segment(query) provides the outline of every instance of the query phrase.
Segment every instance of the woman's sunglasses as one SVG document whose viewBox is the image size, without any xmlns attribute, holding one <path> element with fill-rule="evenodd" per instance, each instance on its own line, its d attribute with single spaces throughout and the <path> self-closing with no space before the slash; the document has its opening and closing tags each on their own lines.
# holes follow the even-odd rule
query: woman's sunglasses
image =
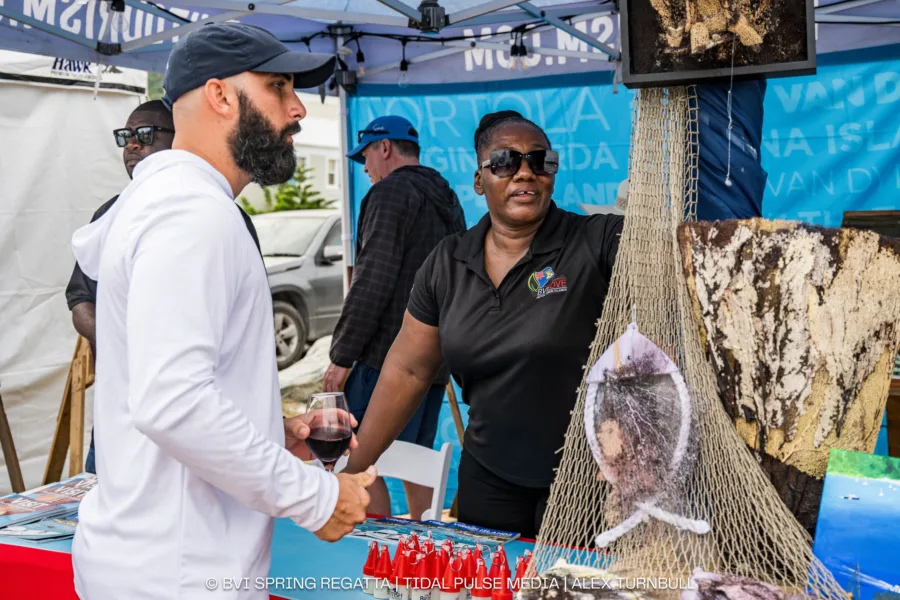
<svg viewBox="0 0 900 600">
<path fill-rule="evenodd" d="M 489 159 L 481 163 L 482 168 L 490 167 L 491 173 L 499 177 L 509 177 L 514 175 L 519 171 L 523 159 L 525 160 L 534 174 L 540 176 L 555 175 L 558 171 L 559 161 L 558 152 L 551 150 L 538 150 L 523 154 L 514 150 L 505 149 L 492 152 Z"/>
<path fill-rule="evenodd" d="M 123 147 L 127 146 L 131 138 L 135 137 L 140 145 L 145 146 L 153 144 L 155 136 L 155 132 L 160 132 L 175 133 L 173 130 L 157 126 L 140 126 L 133 130 L 128 128 L 117 129 L 113 131 L 115 137 L 116 143 L 118 147 Z"/>
</svg>

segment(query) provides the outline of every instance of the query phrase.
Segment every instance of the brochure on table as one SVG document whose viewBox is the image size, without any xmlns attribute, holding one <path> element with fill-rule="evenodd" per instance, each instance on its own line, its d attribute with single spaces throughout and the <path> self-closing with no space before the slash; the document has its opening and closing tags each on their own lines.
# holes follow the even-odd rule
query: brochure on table
<svg viewBox="0 0 900 600">
<path fill-rule="evenodd" d="M 437 545 L 445 539 L 449 539 L 456 545 L 473 547 L 478 543 L 492 549 L 520 538 L 518 533 L 495 530 L 457 522 L 451 523 L 436 521 L 418 521 L 395 518 L 368 518 L 365 523 L 357 526 L 351 536 L 366 539 L 374 540 L 380 543 L 397 543 L 402 535 L 408 536 L 414 532 L 421 539 L 428 538 L 429 532 Z"/>
<path fill-rule="evenodd" d="M 77 521 L 77 512 L 81 499 L 96 483 L 96 475 L 83 473 L 65 480 L 49 484 L 24 492 L 0 497 L 0 538 L 15 538 L 39 541 L 64 538 L 73 536 Z"/>
</svg>

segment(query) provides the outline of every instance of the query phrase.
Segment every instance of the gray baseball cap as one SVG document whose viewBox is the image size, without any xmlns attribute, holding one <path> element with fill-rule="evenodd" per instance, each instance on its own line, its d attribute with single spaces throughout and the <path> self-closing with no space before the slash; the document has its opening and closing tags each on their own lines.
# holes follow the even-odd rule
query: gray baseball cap
<svg viewBox="0 0 900 600">
<path fill-rule="evenodd" d="M 208 24 L 179 39 L 170 53 L 163 83 L 165 93 L 163 101 L 170 109 L 176 100 L 186 93 L 204 85 L 210 79 L 222 79 L 246 72 L 292 74 L 294 89 L 314 88 L 327 81 L 335 69 L 336 58 L 331 55 L 291 51 L 271 33 L 259 27 L 236 22 Z"/>
</svg>

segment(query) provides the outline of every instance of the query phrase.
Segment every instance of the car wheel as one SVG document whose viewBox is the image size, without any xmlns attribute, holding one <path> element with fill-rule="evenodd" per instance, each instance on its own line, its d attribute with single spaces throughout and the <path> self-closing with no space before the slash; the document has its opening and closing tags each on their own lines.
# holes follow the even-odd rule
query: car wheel
<svg viewBox="0 0 900 600">
<path fill-rule="evenodd" d="M 273 304 L 274 312 L 274 325 L 277 363 L 279 371 L 297 362 L 305 353 L 307 341 L 307 333 L 305 323 L 301 315 L 294 306 L 284 301 L 275 300 Z"/>
</svg>

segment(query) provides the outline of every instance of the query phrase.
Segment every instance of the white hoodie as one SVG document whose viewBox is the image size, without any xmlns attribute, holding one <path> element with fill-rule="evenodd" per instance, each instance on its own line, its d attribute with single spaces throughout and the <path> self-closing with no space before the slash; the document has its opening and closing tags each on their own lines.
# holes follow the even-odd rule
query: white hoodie
<svg viewBox="0 0 900 600">
<path fill-rule="evenodd" d="M 306 465 L 285 450 L 275 352 L 272 303 L 264 264 L 239 212 L 227 180 L 207 162 L 189 152 L 172 150 L 152 154 L 135 168 L 133 181 L 103 218 L 78 230 L 72 238 L 76 258 L 85 274 L 98 281 L 96 317 L 97 354 L 94 415 L 98 484 L 82 501 L 73 549 L 76 589 L 83 600 L 229 598 L 234 599 L 269 598 L 254 582 L 268 576 L 273 517 L 289 517 L 313 532 L 329 520 L 337 501 L 338 485 L 334 475 Z M 240 591 L 223 591 L 223 578 L 249 577 L 250 584 Z M 209 592 L 207 581 L 216 581 L 217 592 Z"/>
</svg>

